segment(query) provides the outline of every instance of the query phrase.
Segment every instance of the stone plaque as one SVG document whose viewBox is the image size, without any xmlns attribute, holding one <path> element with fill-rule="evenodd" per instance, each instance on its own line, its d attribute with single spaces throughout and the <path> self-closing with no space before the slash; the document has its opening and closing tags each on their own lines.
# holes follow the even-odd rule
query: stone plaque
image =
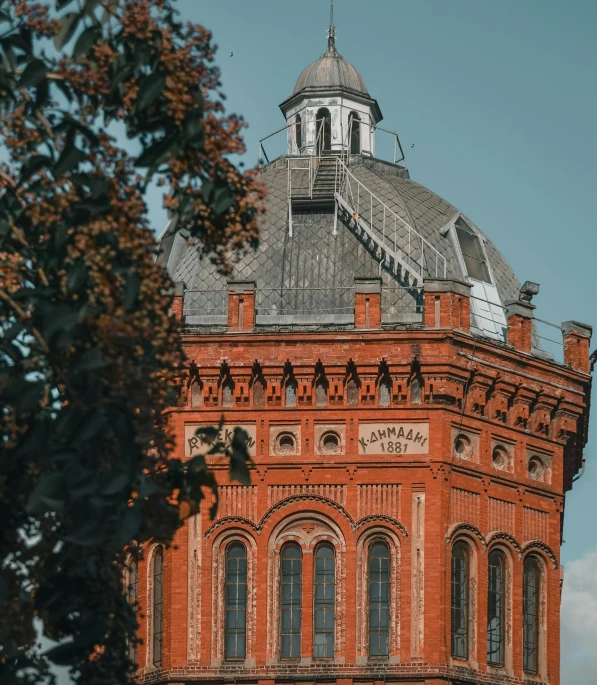
<svg viewBox="0 0 597 685">
<path fill-rule="evenodd" d="M 200 437 L 195 435 L 195 431 L 199 428 L 208 424 L 196 424 L 188 425 L 185 425 L 185 456 L 189 457 L 201 454 L 205 454 L 209 448 L 208 444 L 202 441 Z M 223 426 L 223 427 L 217 439 L 225 443 L 230 443 L 234 433 L 234 428 L 237 426 L 247 432 L 249 439 L 248 445 L 250 457 L 256 456 L 256 424 L 238 424 L 230 426 Z"/>
<path fill-rule="evenodd" d="M 398 422 L 388 423 L 359 423 L 358 454 L 428 454 L 429 423 L 404 423 Z"/>
</svg>

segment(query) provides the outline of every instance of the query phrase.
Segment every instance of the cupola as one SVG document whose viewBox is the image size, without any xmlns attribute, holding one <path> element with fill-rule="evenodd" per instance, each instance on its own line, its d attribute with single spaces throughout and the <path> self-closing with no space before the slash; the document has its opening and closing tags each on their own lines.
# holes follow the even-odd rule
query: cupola
<svg viewBox="0 0 597 685">
<path fill-rule="evenodd" d="M 375 155 L 375 124 L 382 120 L 382 115 L 376 100 L 371 97 L 359 72 L 337 52 L 332 3 L 328 33 L 328 46 L 326 52 L 317 60 L 306 67 L 299 76 L 292 95 L 280 105 L 288 125 L 288 155 L 319 155 L 324 152 Z"/>
</svg>

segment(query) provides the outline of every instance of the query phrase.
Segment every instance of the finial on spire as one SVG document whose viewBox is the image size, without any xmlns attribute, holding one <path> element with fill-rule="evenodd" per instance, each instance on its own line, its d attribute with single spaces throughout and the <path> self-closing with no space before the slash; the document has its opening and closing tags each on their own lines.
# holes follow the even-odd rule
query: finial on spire
<svg viewBox="0 0 597 685">
<path fill-rule="evenodd" d="M 334 14 L 334 0 L 331 0 L 330 15 L 330 24 L 327 32 L 328 42 L 328 51 L 335 51 L 335 37 Z"/>
</svg>

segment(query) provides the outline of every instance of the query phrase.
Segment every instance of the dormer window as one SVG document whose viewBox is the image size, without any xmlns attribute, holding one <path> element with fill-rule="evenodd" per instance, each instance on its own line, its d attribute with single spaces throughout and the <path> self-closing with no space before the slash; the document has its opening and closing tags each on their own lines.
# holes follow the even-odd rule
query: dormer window
<svg viewBox="0 0 597 685">
<path fill-rule="evenodd" d="M 484 251 L 479 237 L 460 216 L 455 223 L 455 227 L 461 252 L 469 278 L 491 284 L 491 280 Z"/>
</svg>

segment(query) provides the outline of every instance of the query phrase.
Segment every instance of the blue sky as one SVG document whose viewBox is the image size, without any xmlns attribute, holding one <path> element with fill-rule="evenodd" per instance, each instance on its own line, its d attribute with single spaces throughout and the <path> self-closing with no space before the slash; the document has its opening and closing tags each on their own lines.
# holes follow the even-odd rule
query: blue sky
<svg viewBox="0 0 597 685">
<path fill-rule="evenodd" d="M 597 291 L 597 87 L 596 0 L 418 0 L 335 0 L 338 51 L 358 69 L 384 114 L 384 125 L 400 133 L 412 178 L 440 194 L 470 217 L 499 247 L 521 280 L 540 282 L 536 316 L 557 323 L 571 319 L 597 325 L 595 298 Z M 285 124 L 278 106 L 291 92 L 301 70 L 325 50 L 329 0 L 179 0 L 182 15 L 211 29 L 220 48 L 218 58 L 229 110 L 243 115 L 248 123 L 246 164 L 253 165 L 257 158 L 257 140 Z M 572 571 L 563 588 L 562 683 L 586 683 L 586 674 L 597 667 L 594 646 L 597 635 L 597 595 L 592 587 L 597 576 L 597 526 L 591 524 L 597 512 L 597 421 L 595 417 L 588 444 L 586 473 L 567 497 L 563 561 Z M 162 214 L 152 206 L 159 229 Z"/>
<path fill-rule="evenodd" d="M 597 2 L 593 0 L 410 0 L 336 0 L 337 48 L 358 69 L 385 116 L 382 124 L 400 133 L 412 178 L 440 194 L 471 218 L 498 246 L 521 279 L 541 283 L 536 315 L 557 324 L 570 318 L 596 325 L 597 261 L 597 89 L 594 82 L 597 69 Z M 182 17 L 202 24 L 213 30 L 229 110 L 243 115 L 248 122 L 246 165 L 257 162 L 257 140 L 285 124 L 278 106 L 290 93 L 301 70 L 325 50 L 329 0 L 179 0 Z M 595 415 L 586 454 L 587 472 L 567 497 L 563 563 L 568 566 L 563 595 L 563 684 L 587 683 L 586 674 L 597 668 L 594 646 L 597 634 L 597 526 L 593 523 L 597 510 L 597 419 Z M 164 226 L 165 215 L 156 196 L 151 201 L 152 222 L 157 232 Z"/>
</svg>

